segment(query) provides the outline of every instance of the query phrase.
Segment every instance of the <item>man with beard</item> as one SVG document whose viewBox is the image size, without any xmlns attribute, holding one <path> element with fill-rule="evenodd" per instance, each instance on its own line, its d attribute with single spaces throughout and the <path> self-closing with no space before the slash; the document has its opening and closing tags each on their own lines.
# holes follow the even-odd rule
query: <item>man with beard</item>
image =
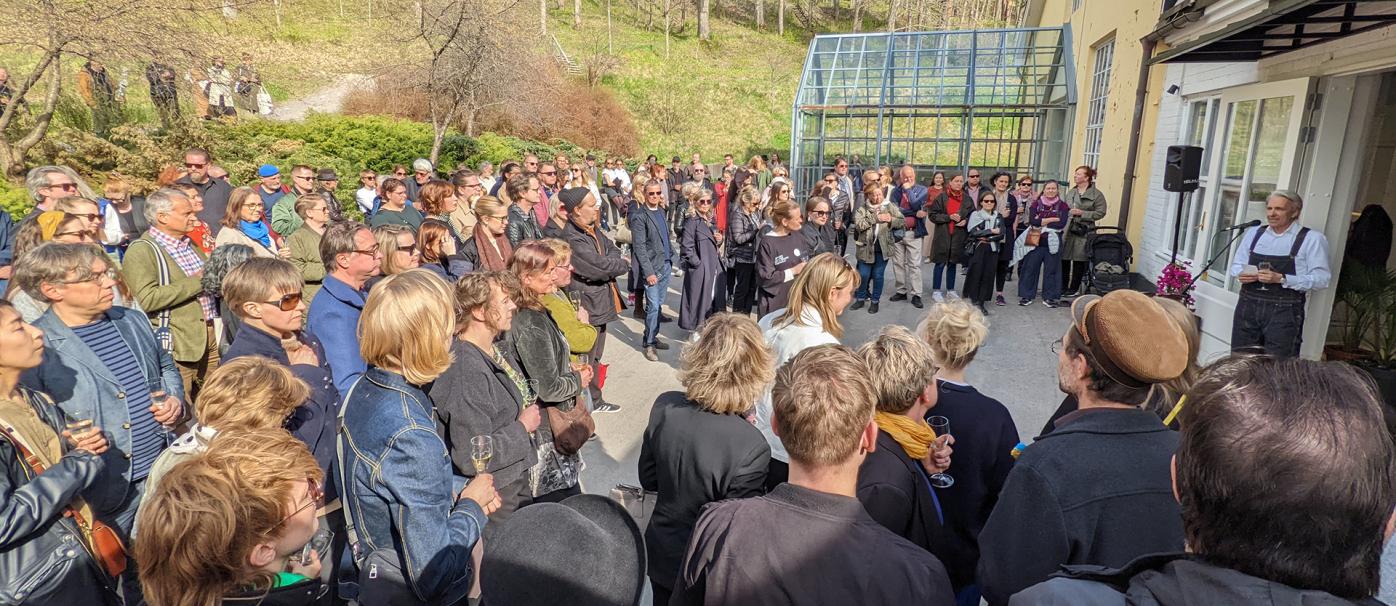
<svg viewBox="0 0 1396 606">
<path fill-rule="evenodd" d="M 1179 443 L 1178 435 L 1161 423 L 1155 413 L 1140 408 L 1152 386 L 1178 377 L 1188 365 L 1189 348 L 1183 331 L 1154 300 L 1139 292 L 1122 289 L 1103 296 L 1080 297 L 1072 303 L 1072 323 L 1052 348 L 1058 356 L 1059 389 L 1078 398 L 1081 408 L 1058 421 L 1057 428 L 1024 450 L 1006 481 L 998 501 L 979 538 L 981 553 L 978 575 L 984 597 L 991 606 L 1005 605 L 1013 594 L 1048 578 L 1064 564 L 1120 567 L 1145 554 L 1182 551 L 1183 527 L 1170 476 L 1170 461 Z"/>
</svg>

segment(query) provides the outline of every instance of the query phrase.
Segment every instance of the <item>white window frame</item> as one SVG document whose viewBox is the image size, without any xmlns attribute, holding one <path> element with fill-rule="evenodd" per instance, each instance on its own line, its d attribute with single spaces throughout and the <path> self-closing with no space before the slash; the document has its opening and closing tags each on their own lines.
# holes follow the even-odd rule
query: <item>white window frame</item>
<svg viewBox="0 0 1396 606">
<path fill-rule="evenodd" d="M 1183 114 L 1176 140 L 1178 145 L 1191 145 L 1203 147 L 1204 152 L 1196 191 L 1184 193 L 1181 199 L 1186 205 L 1182 225 L 1176 226 L 1186 231 L 1179 240 L 1178 261 L 1193 262 L 1196 242 L 1205 227 L 1208 217 L 1205 194 L 1210 188 L 1212 179 L 1210 172 L 1212 143 L 1219 119 L 1217 114 L 1221 111 L 1219 94 L 1183 98 Z M 1177 215 L 1180 196 L 1175 192 L 1166 192 L 1167 208 L 1166 220 L 1168 227 L 1162 248 L 1154 252 L 1158 258 L 1166 260 L 1171 258 L 1175 228 L 1174 220 Z M 1194 139 L 1192 130 L 1193 122 L 1200 112 L 1204 122 L 1202 132 L 1199 138 Z"/>
<path fill-rule="evenodd" d="M 1094 168 L 1098 168 L 1104 127 L 1107 113 L 1109 89 L 1116 38 L 1112 37 L 1093 48 L 1094 55 L 1090 95 L 1088 105 L 1083 152 L 1083 164 Z"/>
</svg>

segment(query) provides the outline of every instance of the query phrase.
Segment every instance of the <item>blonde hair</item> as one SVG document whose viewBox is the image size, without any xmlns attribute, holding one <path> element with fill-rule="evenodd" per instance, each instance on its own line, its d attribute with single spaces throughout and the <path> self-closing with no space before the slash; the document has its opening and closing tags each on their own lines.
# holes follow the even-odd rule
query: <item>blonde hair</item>
<svg viewBox="0 0 1396 606">
<path fill-rule="evenodd" d="M 131 184 L 126 178 L 118 176 L 114 176 L 104 183 L 103 191 L 105 196 L 109 197 L 114 194 L 128 194 L 131 190 Z"/>
<path fill-rule="evenodd" d="M 70 214 L 76 214 L 80 206 L 85 205 L 89 205 L 100 209 L 100 205 L 96 201 L 80 196 L 67 196 L 57 199 L 50 210 L 54 211 L 58 211 Z"/>
<path fill-rule="evenodd" d="M 774 376 L 774 356 L 755 321 L 745 315 L 719 313 L 706 320 L 697 334 L 697 340 L 684 347 L 680 357 L 679 379 L 689 399 L 699 404 L 703 409 L 716 414 L 738 414 L 750 411 Z"/>
<path fill-rule="evenodd" d="M 495 215 L 500 209 L 507 209 L 507 207 L 501 199 L 494 196 L 487 195 L 483 195 L 476 200 L 472 208 L 472 212 L 479 218 Z"/>
<path fill-rule="evenodd" d="M 196 414 L 200 424 L 220 430 L 231 429 L 259 430 L 281 428 L 287 419 L 309 396 L 309 387 L 286 367 L 266 357 L 253 355 L 238 358 L 220 365 L 210 374 L 197 398 Z"/>
<path fill-rule="evenodd" d="M 933 359 L 930 347 L 904 326 L 890 325 L 883 327 L 875 339 L 858 348 L 858 354 L 869 369 L 878 369 L 869 376 L 877 399 L 876 410 L 896 414 L 905 413 L 934 381 L 938 369 Z"/>
<path fill-rule="evenodd" d="M 306 481 L 322 482 L 323 474 L 312 454 L 302 442 L 280 428 L 255 431 L 224 431 L 212 440 L 207 451 L 173 467 L 148 495 L 139 515 L 140 539 L 133 548 L 144 592 L 151 603 L 166 606 L 216 606 L 226 594 L 248 585 L 269 590 L 274 579 L 270 573 L 253 569 L 247 559 L 256 546 L 282 535 L 291 504 L 297 499 L 296 483 Z"/>
<path fill-rule="evenodd" d="M 452 294 L 447 284 L 429 270 L 419 268 L 389 276 L 375 286 L 370 292 L 361 314 L 357 330 L 362 357 L 367 364 L 402 374 L 413 385 L 426 385 L 446 371 L 452 361 L 450 341 L 456 329 L 452 309 Z"/>
<path fill-rule="evenodd" d="M 573 254 L 572 247 L 566 242 L 560 239 L 552 238 L 546 238 L 539 241 L 553 251 L 553 261 L 555 265 L 562 264 L 563 261 L 571 258 Z"/>
<path fill-rule="evenodd" d="M 1176 403 L 1177 399 L 1189 390 L 1196 381 L 1201 371 L 1197 361 L 1199 356 L 1201 335 L 1197 320 L 1192 311 L 1180 302 L 1172 299 L 1158 297 L 1154 300 L 1183 332 L 1187 340 L 1189 353 L 1188 362 L 1182 374 L 1172 380 L 1153 385 L 1143 408 L 1166 415 Z"/>
<path fill-rule="evenodd" d="M 823 345 L 805 349 L 791 359 L 777 371 L 772 389 L 773 425 L 792 461 L 819 467 L 835 466 L 844 462 L 857 450 L 861 433 L 873 417 L 877 400 L 866 364 L 851 350 L 841 345 Z"/>
<path fill-rule="evenodd" d="M 493 287 L 499 287 L 507 293 L 503 278 L 508 272 L 475 272 L 464 275 L 454 286 L 453 313 L 458 332 L 464 332 L 468 326 L 475 321 L 471 315 L 474 310 L 484 308 L 487 313 Z"/>
<path fill-rule="evenodd" d="M 382 224 L 372 228 L 371 232 L 377 244 L 382 255 L 381 267 L 383 275 L 388 276 L 400 273 L 412 268 L 404 268 L 399 266 L 395 255 L 401 248 L 398 242 L 398 235 L 403 234 L 408 234 L 412 236 L 415 244 L 417 236 L 409 226 L 398 224 Z"/>
<path fill-rule="evenodd" d="M 988 333 L 988 324 L 983 314 L 967 302 L 960 300 L 934 304 L 917 328 L 917 333 L 929 346 L 936 362 L 946 368 L 957 370 L 963 369 L 972 361 Z"/>
<path fill-rule="evenodd" d="M 797 275 L 789 293 L 789 298 L 785 313 L 776 319 L 774 324 L 781 325 L 800 323 L 806 306 L 812 306 L 820 314 L 823 330 L 837 339 L 843 337 L 843 328 L 838 318 L 838 310 L 834 310 L 830 302 L 832 291 L 841 288 L 856 290 L 860 283 L 860 276 L 844 258 L 831 253 L 822 253 L 807 262 L 804 269 Z"/>
</svg>

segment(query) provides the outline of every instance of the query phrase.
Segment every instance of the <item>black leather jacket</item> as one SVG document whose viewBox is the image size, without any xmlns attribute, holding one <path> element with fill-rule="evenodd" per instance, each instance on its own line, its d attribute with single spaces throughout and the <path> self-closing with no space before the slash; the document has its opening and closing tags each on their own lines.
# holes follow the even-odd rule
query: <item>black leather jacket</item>
<svg viewBox="0 0 1396 606">
<path fill-rule="evenodd" d="M 535 215 L 531 212 L 523 210 L 517 205 L 511 205 L 508 210 L 509 221 L 506 227 L 506 236 L 511 246 L 517 248 L 521 242 L 528 240 L 539 240 L 543 238 L 542 232 Z"/>
<path fill-rule="evenodd" d="M 80 530 L 72 519 L 63 515 L 68 504 L 95 481 L 103 466 L 102 458 L 84 451 L 69 451 L 54 465 L 37 476 L 8 436 L 0 434 L 0 527 L 0 604 L 44 604 L 65 605 L 88 604 L 119 604 L 114 583 L 99 567 L 80 539 Z M 56 433 L 63 425 L 55 406 L 48 396 L 20 387 L 20 394 Z"/>
</svg>

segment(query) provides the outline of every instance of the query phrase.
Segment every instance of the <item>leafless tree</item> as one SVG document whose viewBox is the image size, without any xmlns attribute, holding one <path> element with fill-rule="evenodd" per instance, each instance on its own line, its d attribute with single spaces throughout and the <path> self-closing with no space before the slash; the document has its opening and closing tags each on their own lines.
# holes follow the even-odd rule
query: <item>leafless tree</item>
<svg viewBox="0 0 1396 606">
<path fill-rule="evenodd" d="M 698 35 L 701 40 L 711 40 L 711 35 L 709 21 L 711 6 L 711 0 L 699 0 L 698 17 Z"/>
</svg>

